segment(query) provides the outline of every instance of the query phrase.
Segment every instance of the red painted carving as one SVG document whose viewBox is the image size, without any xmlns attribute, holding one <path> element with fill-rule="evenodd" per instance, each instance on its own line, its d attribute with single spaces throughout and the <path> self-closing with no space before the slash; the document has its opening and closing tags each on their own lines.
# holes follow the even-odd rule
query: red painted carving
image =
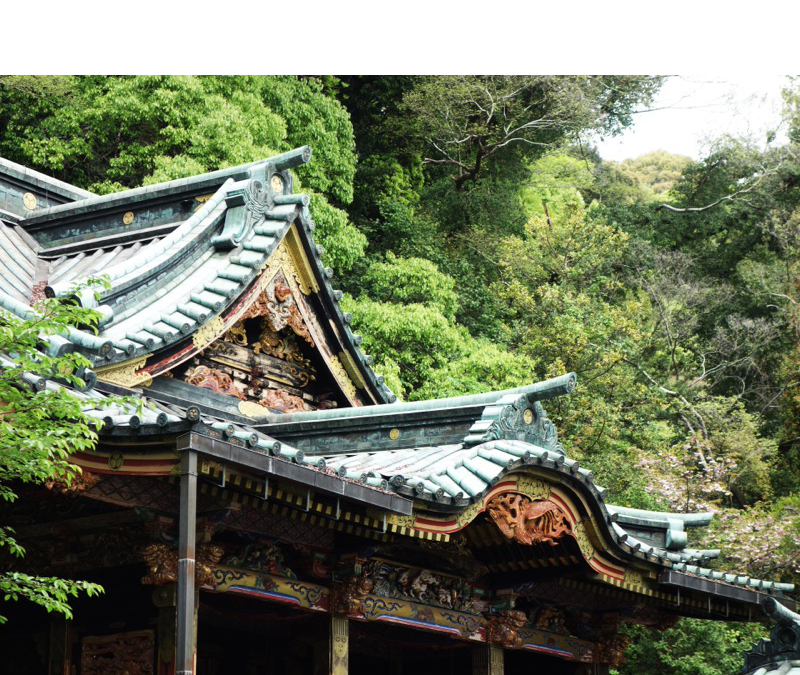
<svg viewBox="0 0 800 675">
<path fill-rule="evenodd" d="M 276 279 L 264 289 L 253 303 L 240 318 L 264 317 L 267 321 L 270 330 L 277 332 L 287 326 L 291 327 L 295 334 L 303 338 L 314 348 L 315 344 L 300 312 L 292 291 L 283 280 Z"/>
<path fill-rule="evenodd" d="M 260 399 L 259 404 L 266 407 L 283 412 L 305 411 L 309 409 L 301 397 L 293 395 L 281 389 L 268 389 Z"/>
<path fill-rule="evenodd" d="M 196 367 L 186 375 L 185 381 L 191 384 L 212 390 L 224 394 L 235 396 L 241 399 L 246 399 L 246 396 L 233 383 L 231 376 L 217 369 L 202 365 Z"/>
<path fill-rule="evenodd" d="M 489 514 L 506 537 L 522 544 L 534 544 L 546 542 L 554 546 L 564 534 L 571 533 L 571 523 L 562 509 L 552 501 L 546 500 L 533 501 L 529 498 L 519 494 L 511 493 L 498 496 L 491 500 L 487 506 Z"/>
<path fill-rule="evenodd" d="M 487 639 L 494 644 L 510 649 L 517 647 L 520 641 L 518 632 L 524 625 L 527 618 L 524 612 L 516 610 L 505 610 L 488 616 L 487 633 Z"/>
<path fill-rule="evenodd" d="M 32 307 L 36 302 L 44 300 L 46 297 L 45 293 L 45 289 L 48 283 L 46 279 L 41 281 L 37 282 L 32 287 L 31 301 L 30 303 Z"/>
<path fill-rule="evenodd" d="M 80 493 L 91 488 L 100 480 L 100 476 L 83 469 L 81 471 L 66 481 L 58 480 L 53 480 L 45 482 L 46 489 L 56 490 L 62 493 L 68 495 Z"/>
</svg>

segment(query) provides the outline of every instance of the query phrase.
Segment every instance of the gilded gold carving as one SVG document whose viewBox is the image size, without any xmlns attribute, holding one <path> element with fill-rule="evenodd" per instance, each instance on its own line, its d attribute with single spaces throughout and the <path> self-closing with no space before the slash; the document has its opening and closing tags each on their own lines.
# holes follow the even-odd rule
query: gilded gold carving
<svg viewBox="0 0 800 675">
<path fill-rule="evenodd" d="M 178 572 L 178 559 L 177 550 L 165 543 L 159 542 L 154 542 L 145 547 L 141 552 L 142 557 L 147 565 L 148 572 L 141 580 L 142 585 L 160 585 L 177 582 Z M 197 549 L 197 556 L 195 570 L 195 585 L 200 586 L 215 586 L 213 569 L 220 559 L 225 551 L 217 544 L 200 544 Z"/>
<path fill-rule="evenodd" d="M 399 429 L 395 428 L 392 428 L 389 433 L 389 435 L 390 439 L 395 440 L 399 439 L 400 434 Z"/>
<path fill-rule="evenodd" d="M 127 211 L 123 216 L 122 220 L 125 225 L 129 225 L 133 222 L 134 218 L 134 213 L 130 211 Z"/>
<path fill-rule="evenodd" d="M 356 399 L 356 387 L 350 378 L 338 357 L 336 356 L 330 356 L 330 368 L 335 378 L 348 398 L 352 399 Z"/>
<path fill-rule="evenodd" d="M 595 554 L 595 550 L 587 531 L 586 525 L 584 521 L 579 521 L 573 528 L 573 534 L 578 544 L 580 551 L 586 560 L 591 560 Z"/>
<path fill-rule="evenodd" d="M 283 241 L 278 245 L 268 261 L 268 265 L 274 269 L 280 267 L 288 277 L 294 279 L 303 294 L 308 295 L 312 292 L 319 292 L 319 286 L 299 240 L 293 226 L 287 233 Z"/>
<path fill-rule="evenodd" d="M 398 527 L 413 528 L 416 518 L 415 514 L 409 515 L 387 514 L 387 523 Z"/>
<path fill-rule="evenodd" d="M 124 362 L 110 366 L 96 368 L 95 371 L 99 380 L 127 387 L 132 387 L 140 385 L 149 386 L 152 382 L 152 375 L 148 372 L 138 372 L 145 364 L 147 360 L 153 354 L 147 354 Z"/>
<path fill-rule="evenodd" d="M 270 414 L 270 410 L 263 406 L 251 401 L 240 401 L 237 407 L 239 412 L 246 417 L 261 417 Z"/>
<path fill-rule="evenodd" d="M 642 572 L 638 570 L 630 569 L 625 569 L 624 574 L 624 583 L 634 586 L 642 586 L 644 583 L 644 578 Z"/>
<path fill-rule="evenodd" d="M 239 321 L 224 334 L 223 339 L 226 342 L 230 342 L 242 346 L 248 346 L 248 341 L 245 329 L 242 321 Z M 259 353 L 256 348 L 256 353 Z"/>
<path fill-rule="evenodd" d="M 315 371 L 310 360 L 303 355 L 293 334 L 286 335 L 282 335 L 270 328 L 268 320 L 265 317 L 262 321 L 262 330 L 257 341 L 253 345 L 253 350 L 256 354 L 260 353 L 264 353 L 286 361 L 294 362 L 312 371 Z"/>
<path fill-rule="evenodd" d="M 490 615 L 488 619 L 487 630 L 487 640 L 491 643 L 509 649 L 517 647 L 521 641 L 517 633 L 525 624 L 527 617 L 524 612 L 517 610 L 502 610 L 494 614 Z"/>
<path fill-rule="evenodd" d="M 550 495 L 551 488 L 549 483 L 542 479 L 527 475 L 517 475 L 517 486 L 519 490 L 527 496 L 534 500 L 541 499 L 547 499 Z"/>
<path fill-rule="evenodd" d="M 23 195 L 23 204 L 27 210 L 34 210 L 37 205 L 37 198 L 32 192 L 28 192 Z"/>
<path fill-rule="evenodd" d="M 195 346 L 198 350 L 202 350 L 217 338 L 224 331 L 224 323 L 221 317 L 217 315 L 208 320 L 199 328 L 195 332 L 192 339 Z"/>
<path fill-rule="evenodd" d="M 195 211 L 199 210 L 213 195 L 213 194 L 204 195 L 195 197 L 197 204 L 194 210 Z"/>
<path fill-rule="evenodd" d="M 364 389 L 366 385 L 362 376 L 352 356 L 349 352 L 343 351 L 338 353 L 338 357 L 346 371 L 356 386 L 361 389 Z"/>
<path fill-rule="evenodd" d="M 456 519 L 456 525 L 459 527 L 463 527 L 472 521 L 483 509 L 483 504 L 479 502 L 468 506 L 459 513 Z"/>
</svg>

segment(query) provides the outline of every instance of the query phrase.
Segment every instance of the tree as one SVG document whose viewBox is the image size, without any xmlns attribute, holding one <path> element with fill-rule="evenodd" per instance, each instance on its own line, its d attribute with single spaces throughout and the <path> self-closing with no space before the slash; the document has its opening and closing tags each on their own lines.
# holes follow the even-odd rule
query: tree
<svg viewBox="0 0 800 675">
<path fill-rule="evenodd" d="M 36 303 L 25 319 L 7 311 L 0 311 L 0 474 L 0 498 L 9 503 L 16 501 L 20 484 L 43 484 L 68 487 L 80 481 L 81 470 L 68 460 L 72 452 L 94 448 L 97 438 L 98 420 L 89 417 L 84 411 L 112 403 L 130 403 L 127 399 L 115 397 L 99 400 L 86 394 L 78 395 L 72 389 L 86 389 L 86 368 L 90 366 L 88 359 L 78 352 L 54 355 L 47 350 L 47 336 L 63 334 L 77 325 L 94 326 L 100 316 L 96 311 L 54 299 L 46 299 Z M 71 617 L 70 598 L 85 593 L 90 596 L 102 592 L 102 587 L 86 581 L 37 576 L 17 569 L 22 562 L 25 549 L 16 541 L 12 527 L 0 526 L 0 548 L 8 568 L 0 574 L 0 591 L 4 601 L 26 599 L 51 611 Z"/>
<path fill-rule="evenodd" d="M 171 76 L 27 78 L 0 77 L 0 155 L 90 190 L 104 193 L 188 176 L 265 158 L 308 143 L 314 150 L 314 160 L 295 174 L 298 186 L 312 194 L 318 236 L 332 265 L 348 269 L 363 253 L 367 242 L 342 209 L 351 201 L 356 160 L 352 127 L 344 107 L 324 92 L 323 84 L 314 79 L 283 76 Z"/>
<path fill-rule="evenodd" d="M 499 156 L 528 148 L 549 149 L 564 139 L 590 129 L 613 134 L 628 124 L 637 105 L 649 102 L 661 84 L 661 78 L 592 76 L 448 76 L 423 78 L 417 87 L 404 96 L 404 109 L 410 116 L 415 134 L 423 140 L 426 148 L 425 163 L 443 165 L 451 170 L 456 190 L 462 190 L 467 182 L 477 180 L 483 173 L 485 164 Z"/>
</svg>

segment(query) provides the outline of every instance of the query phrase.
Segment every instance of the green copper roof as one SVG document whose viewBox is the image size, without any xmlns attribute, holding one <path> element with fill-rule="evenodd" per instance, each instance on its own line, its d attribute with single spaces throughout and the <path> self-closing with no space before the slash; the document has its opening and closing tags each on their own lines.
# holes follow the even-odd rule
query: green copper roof
<svg viewBox="0 0 800 675">
<path fill-rule="evenodd" d="M 47 280 L 46 294 L 58 297 L 72 295 L 74 286 L 100 274 L 110 279 L 110 288 L 86 288 L 79 294 L 82 304 L 98 309 L 102 316 L 97 337 L 75 330 L 60 337 L 93 360 L 99 368 L 177 345 L 233 307 L 254 281 L 293 223 L 319 289 L 319 296 L 344 343 L 341 348 L 353 357 L 353 365 L 375 400 L 391 402 L 397 398 L 370 367 L 371 359 L 360 350 L 361 337 L 353 333 L 338 301 L 342 295 L 331 286 L 332 269 L 324 267 L 314 237 L 308 195 L 292 193 L 291 168 L 311 160 L 311 148 L 305 146 L 272 158 L 193 177 L 97 197 L 86 196 L 78 202 L 34 210 L 13 229 L 0 223 L 0 249 L 15 252 L 25 243 L 29 246 L 5 264 L 7 281 L 0 284 L 0 306 L 23 317 L 29 314 L 28 304 L 36 278 Z"/>
<path fill-rule="evenodd" d="M 787 609 L 774 599 L 768 597 L 761 602 L 765 614 L 774 620 L 775 624 L 770 633 L 770 638 L 763 638 L 745 653 L 745 663 L 741 671 L 741 675 L 800 675 L 800 615 Z"/>
</svg>

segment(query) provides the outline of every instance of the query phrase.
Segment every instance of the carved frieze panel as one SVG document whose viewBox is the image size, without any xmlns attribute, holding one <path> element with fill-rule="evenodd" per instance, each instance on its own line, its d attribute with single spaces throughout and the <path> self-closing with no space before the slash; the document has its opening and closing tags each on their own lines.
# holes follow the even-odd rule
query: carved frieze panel
<svg viewBox="0 0 800 675">
<path fill-rule="evenodd" d="M 554 546 L 563 535 L 572 533 L 572 524 L 563 510 L 551 500 L 532 500 L 526 496 L 514 493 L 506 493 L 493 498 L 487 505 L 487 511 L 498 527 L 507 538 L 522 544 L 548 543 Z"/>
<path fill-rule="evenodd" d="M 197 365 L 186 372 L 185 381 L 191 384 L 201 387 L 206 388 L 219 393 L 235 396 L 242 399 L 246 399 L 244 392 L 234 384 L 233 378 L 228 374 L 219 369 L 210 367 L 205 365 Z"/>
<path fill-rule="evenodd" d="M 380 559 L 372 559 L 355 567 L 354 572 L 342 586 L 340 595 L 346 606 L 353 608 L 358 606 L 358 597 L 371 593 L 384 597 L 407 600 L 421 604 L 437 606 L 461 612 L 476 613 L 477 602 L 473 587 L 466 579 L 425 569 L 411 567 Z"/>
<path fill-rule="evenodd" d="M 81 649 L 81 674 L 86 675 L 109 675 L 118 673 L 128 675 L 153 675 L 155 639 L 153 630 L 142 630 L 103 636 L 91 636 L 83 639 Z"/>
<path fill-rule="evenodd" d="M 224 565 L 260 572 L 264 572 L 281 576 L 292 579 L 297 579 L 295 573 L 284 564 L 284 555 L 279 545 L 275 542 L 263 541 L 245 546 L 239 553 L 227 556 L 223 561 Z"/>
</svg>

